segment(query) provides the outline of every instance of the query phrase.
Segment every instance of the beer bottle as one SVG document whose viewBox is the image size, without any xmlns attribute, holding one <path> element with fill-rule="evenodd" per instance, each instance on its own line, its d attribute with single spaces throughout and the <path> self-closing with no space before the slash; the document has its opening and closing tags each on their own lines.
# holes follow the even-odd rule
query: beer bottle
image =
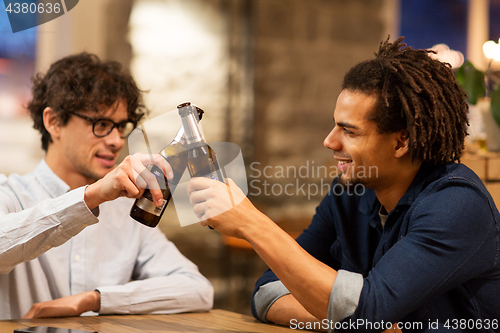
<svg viewBox="0 0 500 333">
<path fill-rule="evenodd" d="M 160 220 L 163 213 L 171 198 L 173 193 L 187 166 L 187 152 L 186 148 L 187 144 L 183 125 L 178 132 L 170 144 L 160 151 L 160 155 L 165 158 L 172 168 L 173 173 L 173 177 L 170 181 L 165 177 L 161 169 L 156 164 L 147 168 L 155 176 L 162 191 L 163 197 L 163 201 L 162 205 L 158 207 L 154 204 L 152 195 L 150 190 L 146 188 L 142 197 L 136 200 L 130 211 L 130 216 L 139 222 L 150 227 L 156 227 Z M 203 114 L 203 110 L 193 106 L 197 113 L 200 120 Z M 178 107 L 191 106 L 189 102 L 179 105 Z"/>
<path fill-rule="evenodd" d="M 202 133 L 196 118 L 196 111 L 191 105 L 187 105 L 178 107 L 185 133 L 185 137 L 187 146 L 187 167 L 191 177 L 206 177 L 225 182 L 223 173 L 220 167 L 215 153 L 206 141 Z"/>
</svg>

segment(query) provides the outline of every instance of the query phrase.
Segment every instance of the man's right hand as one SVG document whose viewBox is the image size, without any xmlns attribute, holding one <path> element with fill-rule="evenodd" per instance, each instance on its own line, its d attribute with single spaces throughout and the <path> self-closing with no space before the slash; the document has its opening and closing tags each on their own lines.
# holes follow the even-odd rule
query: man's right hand
<svg viewBox="0 0 500 333">
<path fill-rule="evenodd" d="M 88 207 L 92 210 L 104 202 L 113 200 L 119 197 L 124 196 L 131 198 L 137 198 L 141 197 L 146 187 L 150 189 L 154 202 L 157 206 L 161 205 L 163 197 L 161 189 L 155 176 L 147 170 L 146 166 L 154 164 L 160 168 L 169 180 L 174 176 L 171 167 L 161 155 L 157 154 L 152 155 L 139 153 L 136 154 L 127 156 L 115 169 L 108 173 L 105 177 L 90 185 L 85 190 L 84 199 Z"/>
</svg>

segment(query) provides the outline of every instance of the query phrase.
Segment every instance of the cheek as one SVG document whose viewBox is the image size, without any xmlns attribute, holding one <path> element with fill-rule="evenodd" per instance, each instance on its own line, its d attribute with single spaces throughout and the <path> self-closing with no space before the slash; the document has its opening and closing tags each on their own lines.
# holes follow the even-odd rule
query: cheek
<svg viewBox="0 0 500 333">
<path fill-rule="evenodd" d="M 360 165 L 368 166 L 379 165 L 385 161 L 385 156 L 386 152 L 384 150 L 385 146 L 375 140 L 368 139 L 359 145 L 350 147 L 350 150 L 348 150 L 355 163 L 359 166 Z"/>
</svg>

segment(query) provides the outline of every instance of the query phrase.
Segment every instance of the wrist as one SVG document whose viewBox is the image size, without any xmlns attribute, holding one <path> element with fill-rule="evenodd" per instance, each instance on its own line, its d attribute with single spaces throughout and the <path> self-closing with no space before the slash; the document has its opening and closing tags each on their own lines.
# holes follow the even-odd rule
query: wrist
<svg viewBox="0 0 500 333">
<path fill-rule="evenodd" d="M 247 240 L 249 243 L 254 244 L 256 241 L 261 240 L 265 236 L 269 236 L 273 233 L 273 229 L 280 229 L 276 224 L 276 223 L 269 218 L 264 214 L 259 211 L 257 212 L 260 214 L 251 219 L 254 223 L 247 223 L 241 230 L 241 234 L 243 239 Z"/>
<path fill-rule="evenodd" d="M 100 192 L 98 182 L 96 182 L 90 185 L 89 185 L 85 188 L 84 195 L 84 200 L 88 208 L 91 210 L 95 209 L 97 207 L 105 201 L 101 198 L 100 197 Z"/>
<path fill-rule="evenodd" d="M 83 299 L 83 304 L 84 311 L 82 311 L 82 313 L 88 311 L 99 312 L 100 308 L 100 293 L 97 289 L 93 291 L 89 291 L 84 293 L 85 297 Z"/>
<path fill-rule="evenodd" d="M 99 290 L 95 290 L 91 292 L 94 294 L 94 303 L 93 310 L 91 311 L 98 312 L 100 311 L 100 306 L 101 294 Z"/>
</svg>

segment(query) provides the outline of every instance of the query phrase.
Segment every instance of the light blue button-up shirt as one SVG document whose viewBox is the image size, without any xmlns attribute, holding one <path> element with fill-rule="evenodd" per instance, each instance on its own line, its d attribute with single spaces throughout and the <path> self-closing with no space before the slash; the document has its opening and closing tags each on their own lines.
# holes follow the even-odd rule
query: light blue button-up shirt
<svg viewBox="0 0 500 333">
<path fill-rule="evenodd" d="M 180 253 L 173 243 L 167 240 L 159 229 L 146 227 L 130 218 L 129 213 L 133 200 L 123 197 L 100 205 L 97 218 L 84 203 L 84 187 L 70 191 L 69 186 L 54 174 L 45 161 L 41 161 L 35 171 L 24 176 L 14 175 L 7 177 L 0 175 L 0 319 L 20 319 L 34 304 L 97 289 L 101 294 L 100 314 L 137 314 L 170 313 L 210 310 L 213 303 L 213 288 L 209 281 L 200 274 L 197 267 Z"/>
</svg>

